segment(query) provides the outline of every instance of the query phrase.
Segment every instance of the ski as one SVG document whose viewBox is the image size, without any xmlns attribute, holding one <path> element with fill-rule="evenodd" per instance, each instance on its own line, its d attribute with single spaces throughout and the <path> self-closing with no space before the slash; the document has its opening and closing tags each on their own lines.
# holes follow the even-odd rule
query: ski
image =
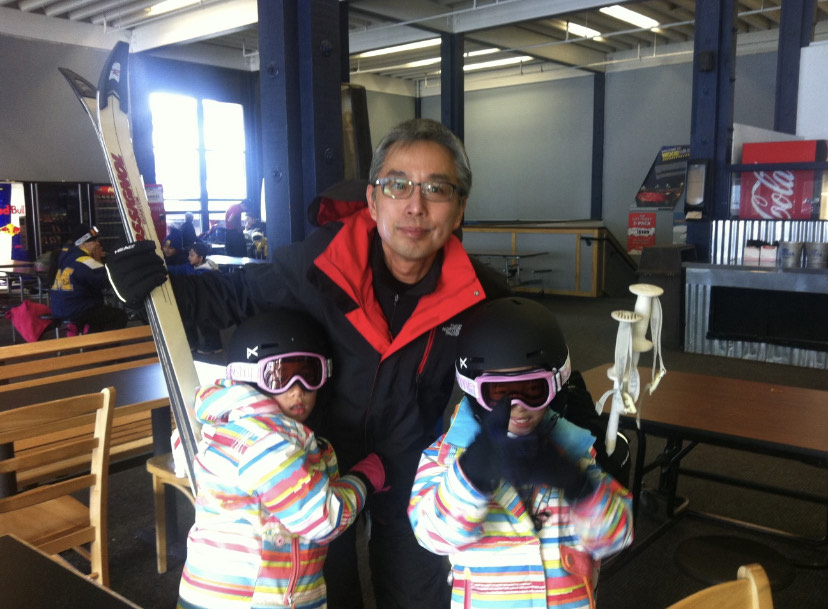
<svg viewBox="0 0 828 609">
<path fill-rule="evenodd" d="M 128 241 L 153 240 L 160 254 L 160 243 L 156 232 L 132 145 L 128 112 L 128 73 L 129 45 L 118 41 L 105 63 L 97 88 L 71 70 L 60 68 L 91 120 L 102 148 Z M 186 458 L 187 472 L 191 487 L 195 490 L 193 462 L 200 436 L 200 426 L 194 414 L 194 401 L 198 378 L 184 328 L 169 279 L 163 284 L 155 288 L 147 298 L 145 305 L 169 394 L 173 414 Z"/>
</svg>

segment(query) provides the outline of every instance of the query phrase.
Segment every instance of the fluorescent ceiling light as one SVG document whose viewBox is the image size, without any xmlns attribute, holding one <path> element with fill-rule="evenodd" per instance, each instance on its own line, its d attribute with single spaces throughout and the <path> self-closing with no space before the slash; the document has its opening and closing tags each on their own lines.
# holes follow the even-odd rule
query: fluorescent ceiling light
<svg viewBox="0 0 828 609">
<path fill-rule="evenodd" d="M 464 71 L 470 71 L 512 65 L 532 60 L 532 56 L 521 56 L 517 57 L 503 59 L 464 65 Z"/>
<path fill-rule="evenodd" d="M 441 38 L 434 38 L 412 43 L 394 46 L 365 52 L 355 56 L 355 58 L 364 58 L 373 57 L 402 52 L 437 46 L 441 44 Z"/>
<path fill-rule="evenodd" d="M 157 16 L 163 14 L 198 3 L 200 0 L 165 0 L 150 7 L 147 11 L 147 16 Z"/>
<path fill-rule="evenodd" d="M 614 5 L 599 9 L 601 13 L 605 14 L 620 20 L 642 28 L 650 29 L 659 26 L 659 22 L 640 13 L 631 10 L 619 5 Z"/>
<path fill-rule="evenodd" d="M 567 22 L 566 26 L 569 33 L 578 36 L 585 38 L 595 38 L 599 37 L 603 34 L 596 30 L 570 22 Z"/>
</svg>

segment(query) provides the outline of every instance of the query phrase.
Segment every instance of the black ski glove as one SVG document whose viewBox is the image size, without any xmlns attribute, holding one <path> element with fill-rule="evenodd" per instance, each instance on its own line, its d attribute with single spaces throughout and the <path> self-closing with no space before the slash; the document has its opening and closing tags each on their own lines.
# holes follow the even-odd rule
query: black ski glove
<svg viewBox="0 0 828 609">
<path fill-rule="evenodd" d="M 595 488 L 586 473 L 581 470 L 577 464 L 571 461 L 551 442 L 543 442 L 538 448 L 534 463 L 529 473 L 529 482 L 545 484 L 563 490 L 564 496 L 568 503 L 573 503 L 591 494 Z"/>
<path fill-rule="evenodd" d="M 475 418 L 480 422 L 481 430 L 472 443 L 462 455 L 459 460 L 462 469 L 468 478 L 477 489 L 485 493 L 491 493 L 502 476 L 501 465 L 508 441 L 507 433 L 511 409 L 511 399 L 507 397 L 496 404 L 492 411 L 488 411 L 480 407 L 475 407 Z"/>
<path fill-rule="evenodd" d="M 138 241 L 117 249 L 107 257 L 106 268 L 109 279 L 119 299 L 126 303 L 129 307 L 138 308 L 142 306 L 145 299 L 154 288 L 164 283 L 167 274 L 163 259 L 156 253 L 154 241 Z"/>
</svg>

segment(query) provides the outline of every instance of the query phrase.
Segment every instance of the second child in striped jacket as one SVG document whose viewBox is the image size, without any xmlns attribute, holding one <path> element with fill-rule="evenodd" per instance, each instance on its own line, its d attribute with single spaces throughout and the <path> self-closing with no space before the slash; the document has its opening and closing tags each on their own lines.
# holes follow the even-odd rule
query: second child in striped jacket
<svg viewBox="0 0 828 609">
<path fill-rule="evenodd" d="M 448 431 L 422 453 L 409 504 L 409 518 L 420 544 L 434 553 L 448 556 L 451 563 L 451 608 L 592 608 L 600 560 L 632 543 L 631 494 L 595 463 L 594 436 L 566 419 L 566 384 L 572 372 L 567 345 L 554 315 L 542 304 L 529 299 L 510 297 L 482 303 L 468 314 L 459 332 L 456 379 L 465 396 L 454 413 Z"/>
</svg>

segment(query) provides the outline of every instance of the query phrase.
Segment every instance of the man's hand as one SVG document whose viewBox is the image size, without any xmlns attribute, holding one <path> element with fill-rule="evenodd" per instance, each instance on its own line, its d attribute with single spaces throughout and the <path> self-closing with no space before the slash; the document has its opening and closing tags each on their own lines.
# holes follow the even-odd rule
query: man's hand
<svg viewBox="0 0 828 609">
<path fill-rule="evenodd" d="M 151 241 L 138 241 L 115 250 L 112 254 L 107 256 L 106 267 L 108 276 L 118 298 L 131 307 L 136 308 L 142 306 L 145 299 L 154 288 L 164 283 L 167 274 L 163 259 L 155 252 L 155 243 Z"/>
</svg>

